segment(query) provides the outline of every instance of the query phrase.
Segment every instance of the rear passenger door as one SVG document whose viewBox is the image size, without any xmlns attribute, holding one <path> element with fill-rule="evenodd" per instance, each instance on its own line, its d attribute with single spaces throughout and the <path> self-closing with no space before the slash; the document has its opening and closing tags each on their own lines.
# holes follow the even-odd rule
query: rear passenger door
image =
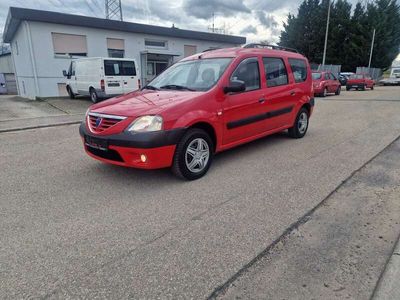
<svg viewBox="0 0 400 300">
<path fill-rule="evenodd" d="M 263 66 L 266 79 L 265 96 L 268 113 L 265 120 L 265 130 L 271 130 L 282 127 L 289 124 L 290 120 L 290 113 L 293 108 L 295 96 L 290 82 L 289 81 L 287 67 L 283 58 L 277 57 L 263 57 Z"/>
</svg>

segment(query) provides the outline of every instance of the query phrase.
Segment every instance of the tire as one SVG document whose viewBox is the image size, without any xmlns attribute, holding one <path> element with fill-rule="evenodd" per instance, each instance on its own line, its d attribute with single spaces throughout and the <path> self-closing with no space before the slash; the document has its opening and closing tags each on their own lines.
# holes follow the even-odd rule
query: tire
<svg viewBox="0 0 400 300">
<path fill-rule="evenodd" d="M 346 86 L 346 91 L 349 91 L 351 88 L 348 86 Z"/>
<path fill-rule="evenodd" d="M 321 94 L 322 97 L 326 97 L 327 95 L 327 91 L 328 93 L 326 86 Z"/>
<path fill-rule="evenodd" d="M 371 88 L 371 90 L 374 90 L 374 85 L 372 85 Z"/>
<path fill-rule="evenodd" d="M 68 86 L 67 87 L 67 92 L 69 96 L 70 99 L 75 99 L 75 95 L 76 96 L 73 92 L 71 88 Z"/>
<path fill-rule="evenodd" d="M 95 103 L 99 102 L 99 99 L 97 94 L 94 88 L 90 88 L 89 92 L 90 98 L 93 103 Z"/>
<path fill-rule="evenodd" d="M 339 86 L 336 91 L 335 94 L 336 95 L 340 95 L 341 91 L 341 86 Z"/>
<path fill-rule="evenodd" d="M 211 138 L 203 129 L 191 128 L 186 132 L 177 145 L 176 148 L 173 160 L 172 171 L 178 178 L 189 180 L 195 180 L 200 178 L 206 174 L 212 162 L 214 145 Z M 191 163 L 196 160 L 198 161 L 193 164 Z"/>
<path fill-rule="evenodd" d="M 295 121 L 294 126 L 288 129 L 289 136 L 296 139 L 304 137 L 307 131 L 309 123 L 309 112 L 305 107 L 301 108 L 297 116 Z M 304 124 L 304 117 L 306 117 L 305 122 Z"/>
<path fill-rule="evenodd" d="M 362 91 L 365 91 L 366 89 L 366 85 L 363 85 L 361 88 Z"/>
</svg>

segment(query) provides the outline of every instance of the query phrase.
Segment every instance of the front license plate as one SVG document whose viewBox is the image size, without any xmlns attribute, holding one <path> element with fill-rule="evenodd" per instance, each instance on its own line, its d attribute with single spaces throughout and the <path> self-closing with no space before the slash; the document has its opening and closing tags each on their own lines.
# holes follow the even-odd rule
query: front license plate
<svg viewBox="0 0 400 300">
<path fill-rule="evenodd" d="M 85 144 L 88 146 L 98 149 L 102 150 L 106 150 L 108 149 L 108 145 L 107 141 L 89 136 L 87 135 L 85 135 Z"/>
</svg>

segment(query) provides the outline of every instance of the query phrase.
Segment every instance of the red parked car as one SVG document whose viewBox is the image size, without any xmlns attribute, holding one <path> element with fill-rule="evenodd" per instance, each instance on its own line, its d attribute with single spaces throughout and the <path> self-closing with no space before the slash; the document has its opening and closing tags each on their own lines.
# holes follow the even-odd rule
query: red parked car
<svg viewBox="0 0 400 300">
<path fill-rule="evenodd" d="M 324 71 L 320 72 L 313 72 L 312 74 L 314 93 L 315 95 L 319 95 L 325 98 L 328 93 L 334 93 L 337 95 L 339 95 L 341 91 L 341 84 L 339 80 L 337 79 L 333 73 L 327 71 Z"/>
<path fill-rule="evenodd" d="M 375 81 L 367 74 L 354 74 L 349 77 L 349 78 L 346 85 L 346 90 L 348 91 L 353 88 L 357 90 L 364 90 L 369 87 L 372 91 L 374 89 Z"/>
<path fill-rule="evenodd" d="M 262 48 L 252 44 L 240 48 L 220 49 L 197 54 L 184 59 L 170 67 L 140 90 L 110 99 L 91 106 L 86 115 L 86 120 L 79 128 L 87 154 L 96 159 L 117 165 L 147 169 L 170 167 L 177 176 L 191 180 L 199 178 L 205 174 L 209 168 L 214 154 L 247 142 L 287 129 L 292 138 L 302 138 L 306 133 L 314 104 L 310 66 L 306 58 L 300 54 L 274 46 Z"/>
</svg>

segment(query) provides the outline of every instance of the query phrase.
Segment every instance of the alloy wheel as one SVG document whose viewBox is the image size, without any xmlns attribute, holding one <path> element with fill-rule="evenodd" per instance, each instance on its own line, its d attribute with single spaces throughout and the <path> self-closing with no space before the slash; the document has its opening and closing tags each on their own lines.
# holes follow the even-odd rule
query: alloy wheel
<svg viewBox="0 0 400 300">
<path fill-rule="evenodd" d="M 204 170 L 207 165 L 210 155 L 210 151 L 208 143 L 202 138 L 197 138 L 192 140 L 187 147 L 185 154 L 185 160 L 186 166 L 190 171 L 194 173 L 198 173 Z"/>
</svg>

